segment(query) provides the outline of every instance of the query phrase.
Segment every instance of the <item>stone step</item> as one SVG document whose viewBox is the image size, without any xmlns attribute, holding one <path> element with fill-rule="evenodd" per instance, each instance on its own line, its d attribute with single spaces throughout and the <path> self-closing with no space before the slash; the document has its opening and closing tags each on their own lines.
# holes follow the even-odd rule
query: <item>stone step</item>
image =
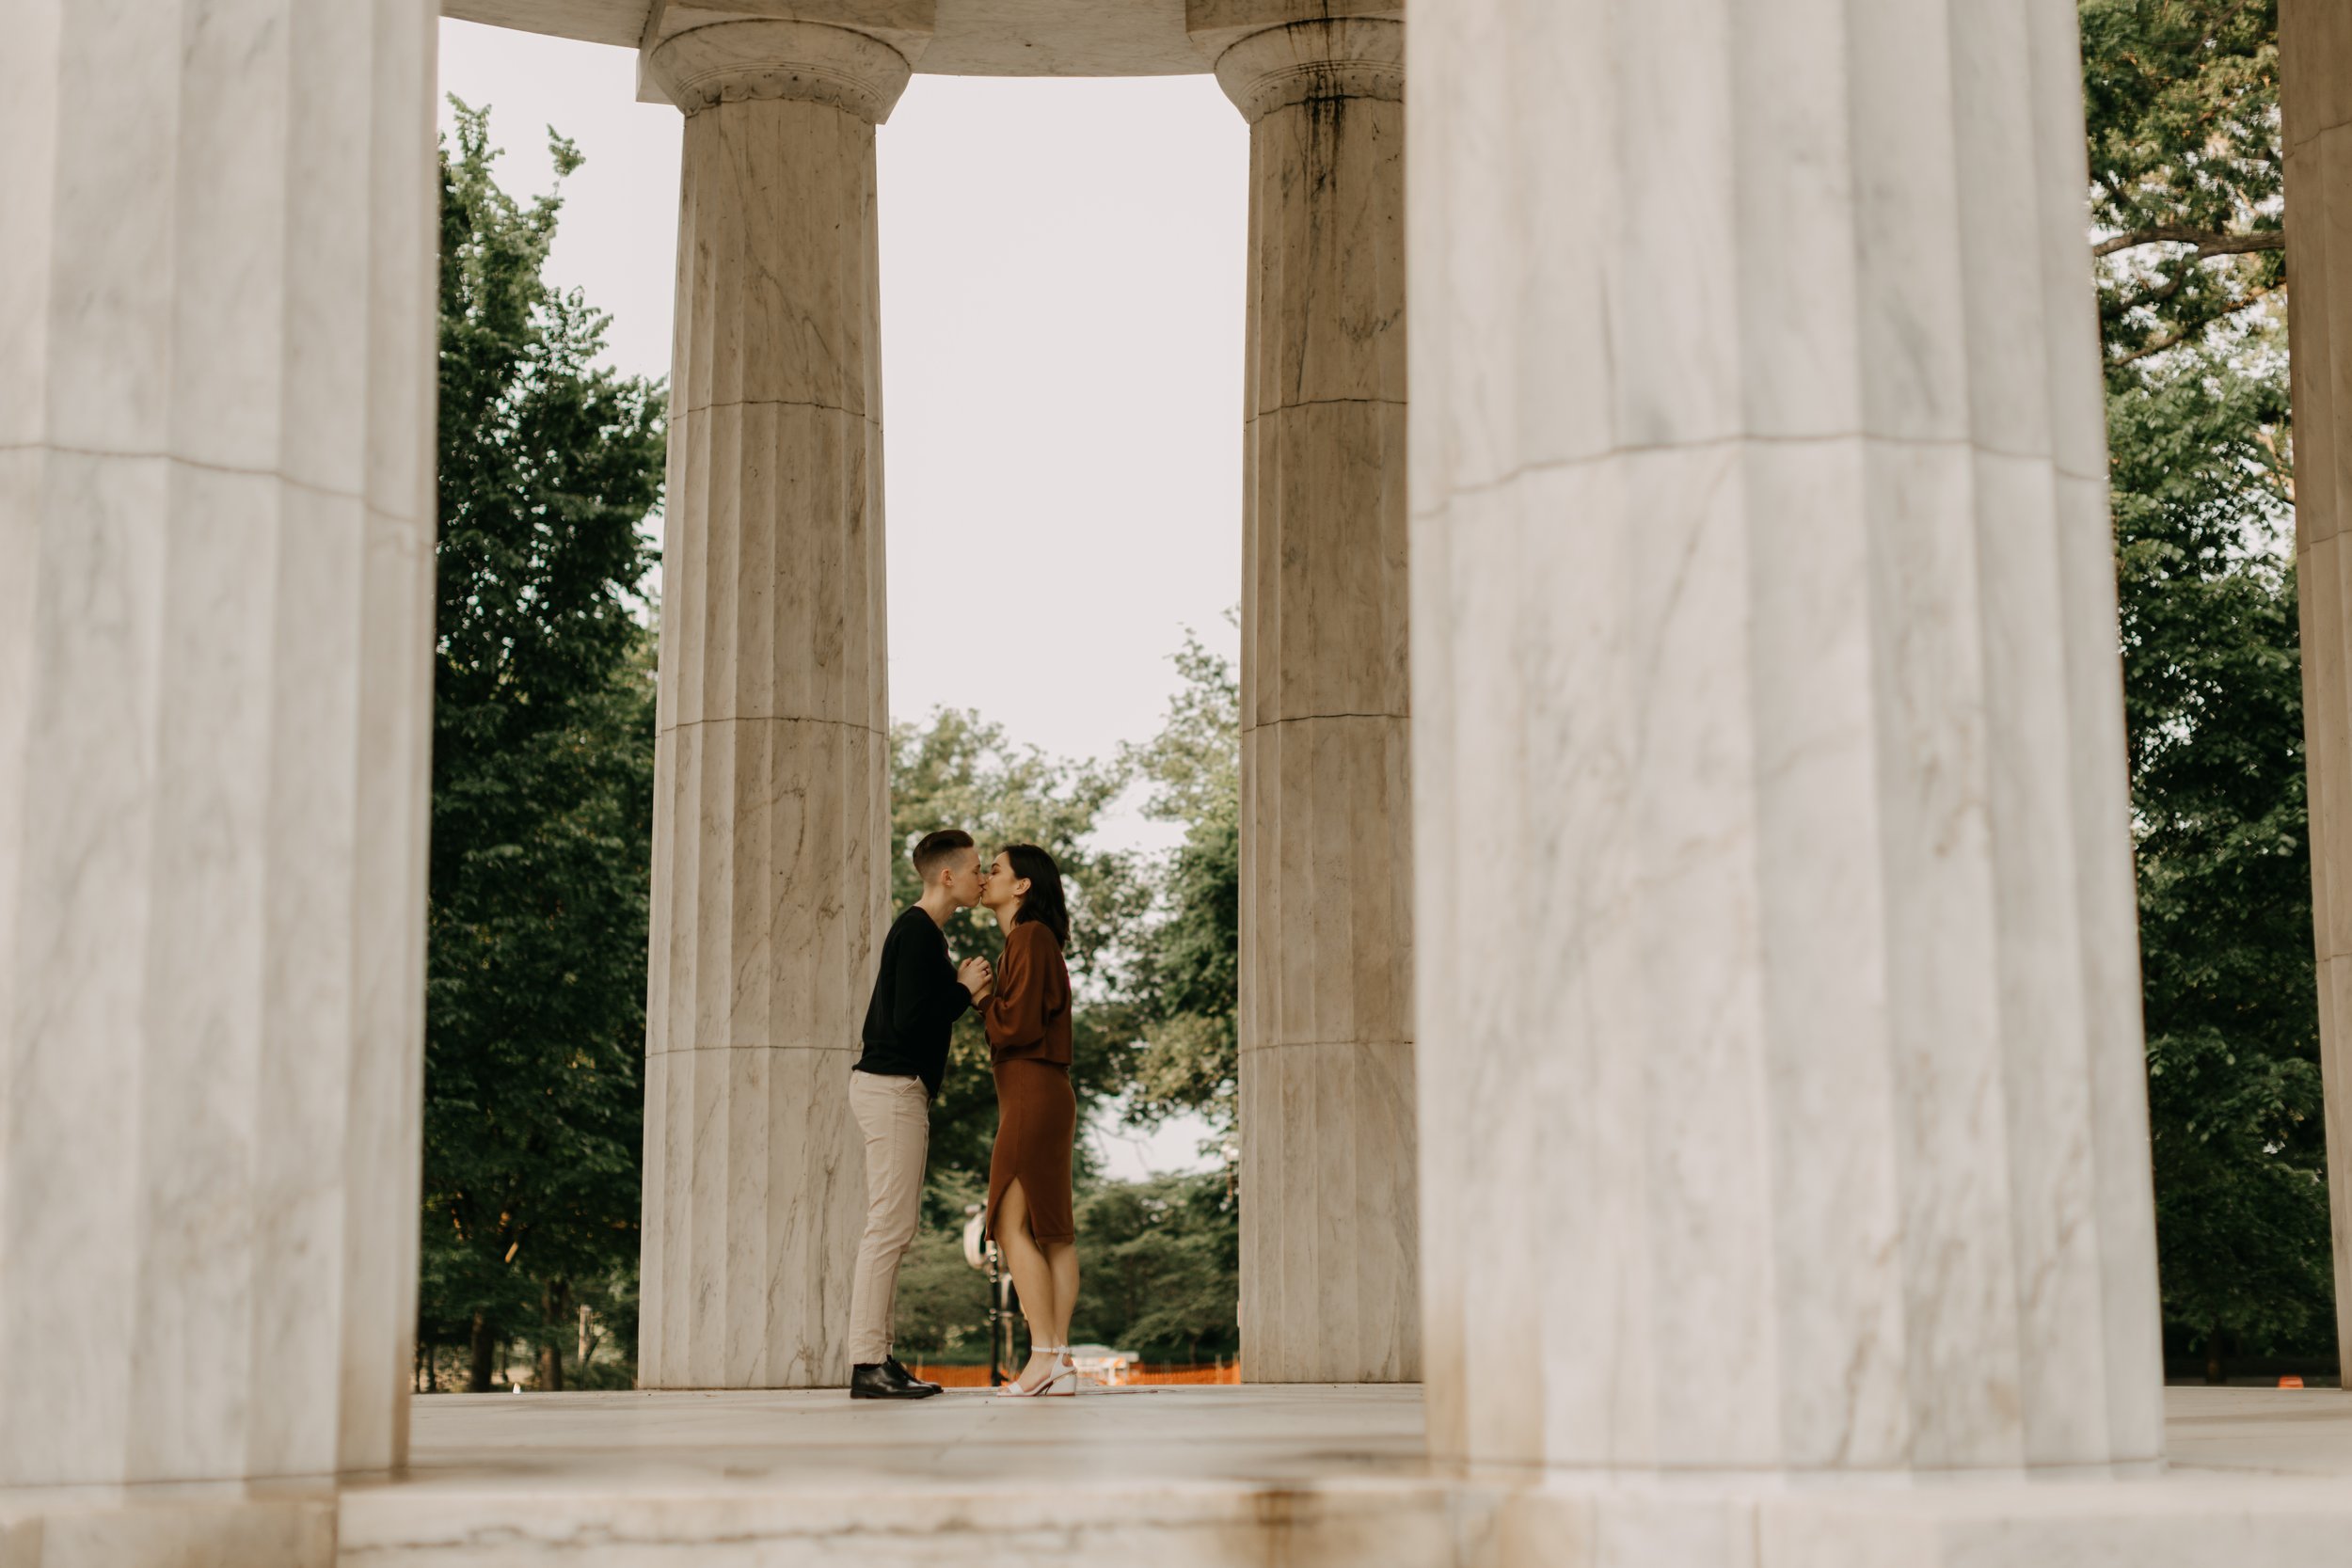
<svg viewBox="0 0 2352 1568">
<path fill-rule="evenodd" d="M 839 1391 L 476 1396 L 417 1401 L 412 1471 L 400 1481 L 345 1487 L 336 1520 L 340 1568 L 946 1568 L 1083 1563 L 1094 1568 L 2201 1568 L 2257 1561 L 2352 1568 L 2352 1396 L 2328 1391 L 2170 1390 L 2169 1465 L 2134 1476 L 1760 1476 L 1461 1475 L 1425 1459 L 1417 1387 L 1247 1386 L 1100 1390 L 1070 1402 L 1009 1402 L 971 1389 L 912 1404 L 851 1403 Z"/>
</svg>

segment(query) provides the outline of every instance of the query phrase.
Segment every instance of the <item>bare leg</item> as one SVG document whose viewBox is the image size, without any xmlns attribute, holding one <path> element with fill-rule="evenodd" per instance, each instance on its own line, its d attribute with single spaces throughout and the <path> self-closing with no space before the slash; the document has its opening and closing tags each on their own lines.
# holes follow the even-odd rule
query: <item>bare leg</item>
<svg viewBox="0 0 2352 1568">
<path fill-rule="evenodd" d="M 1039 1386 L 1058 1368 L 1059 1357 L 1040 1354 L 1038 1346 L 1062 1343 L 1058 1331 L 1066 1322 L 1067 1311 L 1059 1308 L 1052 1268 L 1029 1230 L 1025 1194 L 1017 1180 L 1009 1185 L 994 1216 L 994 1234 L 1010 1271 L 1030 1332 L 1031 1354 L 1019 1379 L 1025 1388 Z"/>
<path fill-rule="evenodd" d="M 1057 1314 L 1053 1342 L 1067 1346 L 1070 1341 L 1070 1326 L 1079 1282 L 1079 1267 L 1077 1250 L 1073 1241 L 1046 1244 L 1042 1249 L 1054 1284 L 1054 1302 Z"/>
</svg>

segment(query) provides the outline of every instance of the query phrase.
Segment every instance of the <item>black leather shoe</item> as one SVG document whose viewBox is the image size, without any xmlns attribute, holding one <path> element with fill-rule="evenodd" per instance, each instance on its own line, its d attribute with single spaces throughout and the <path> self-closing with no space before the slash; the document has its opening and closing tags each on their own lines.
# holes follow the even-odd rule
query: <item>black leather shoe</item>
<svg viewBox="0 0 2352 1568">
<path fill-rule="evenodd" d="M 890 1362 L 860 1365 L 853 1367 L 850 1388 L 850 1399 L 876 1399 L 907 1400 L 927 1398 L 940 1391 L 936 1386 L 913 1382 L 902 1372 L 896 1377 L 892 1375 Z"/>
<path fill-rule="evenodd" d="M 908 1370 L 893 1355 L 885 1358 L 883 1368 L 907 1386 L 931 1393 L 942 1392 L 943 1385 L 914 1378 Z"/>
</svg>

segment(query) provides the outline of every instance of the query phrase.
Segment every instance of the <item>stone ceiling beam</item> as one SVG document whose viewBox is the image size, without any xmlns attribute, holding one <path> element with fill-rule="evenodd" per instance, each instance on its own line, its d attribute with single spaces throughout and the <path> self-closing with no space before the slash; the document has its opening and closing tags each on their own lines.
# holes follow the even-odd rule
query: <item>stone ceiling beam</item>
<svg viewBox="0 0 2352 1568">
<path fill-rule="evenodd" d="M 935 74 L 1031 77 L 1155 76 L 1201 73 L 1209 64 L 1186 32 L 1185 0 L 939 0 L 919 70 Z M 612 45 L 640 47 L 662 35 L 664 0 L 440 0 L 443 14 L 455 19 Z M 872 32 L 887 40 L 906 24 L 904 0 L 821 6 L 785 0 L 708 0 L 692 8 L 704 14 L 757 19 L 809 20 Z M 1238 12 L 1244 33 L 1262 24 Z"/>
</svg>

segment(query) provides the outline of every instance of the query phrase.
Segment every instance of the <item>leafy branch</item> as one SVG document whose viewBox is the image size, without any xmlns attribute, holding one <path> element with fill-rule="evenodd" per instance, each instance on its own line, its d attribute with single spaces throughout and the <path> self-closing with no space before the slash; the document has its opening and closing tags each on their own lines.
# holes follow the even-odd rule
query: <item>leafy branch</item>
<svg viewBox="0 0 2352 1568">
<path fill-rule="evenodd" d="M 2236 233 L 2219 232 L 2171 224 L 2119 234 L 2093 245 L 2093 256 L 2104 258 L 2146 245 L 2161 244 L 2185 244 L 2197 246 L 2193 261 L 2217 256 L 2285 250 L 2287 239 L 2282 229 Z"/>
</svg>

